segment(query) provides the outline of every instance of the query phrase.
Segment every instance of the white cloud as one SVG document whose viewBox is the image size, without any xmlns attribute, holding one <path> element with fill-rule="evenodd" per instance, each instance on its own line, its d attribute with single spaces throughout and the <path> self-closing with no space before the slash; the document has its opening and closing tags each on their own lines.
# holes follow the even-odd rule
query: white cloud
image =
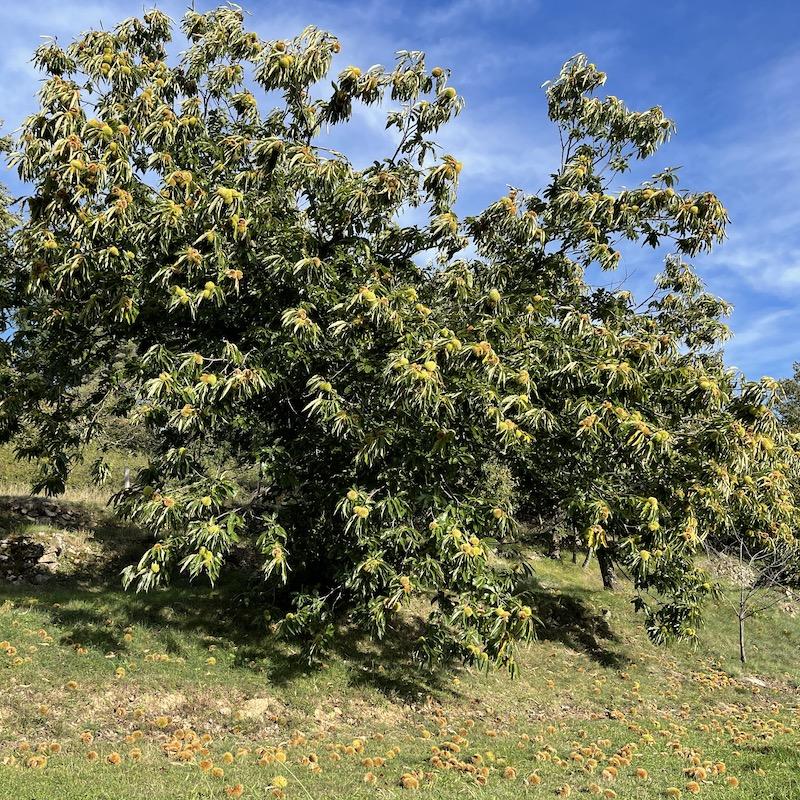
<svg viewBox="0 0 800 800">
<path fill-rule="evenodd" d="M 687 148 L 691 159 L 699 159 L 715 182 L 714 188 L 728 205 L 732 221 L 729 239 L 709 265 L 716 271 L 730 271 L 751 287 L 777 296 L 800 285 L 800 205 L 796 202 L 795 193 L 800 177 L 800 108 L 796 102 L 797 75 L 800 70 L 800 52 L 783 57 L 764 68 L 742 87 L 737 103 L 743 113 L 720 133 L 701 145 Z"/>
<path fill-rule="evenodd" d="M 733 337 L 726 345 L 725 349 L 727 362 L 741 369 L 752 378 L 763 374 L 785 375 L 790 373 L 792 363 L 797 360 L 800 353 L 800 327 L 793 323 L 800 315 L 800 306 L 764 313 L 756 309 L 752 319 L 740 320 Z"/>
<path fill-rule="evenodd" d="M 471 19 L 477 15 L 482 17 L 502 15 L 522 6 L 529 12 L 534 12 L 540 5 L 532 0 L 452 0 L 452 2 L 437 4 L 420 15 L 422 22 L 431 25 L 444 26 L 454 23 L 461 23 L 465 19 Z"/>
</svg>

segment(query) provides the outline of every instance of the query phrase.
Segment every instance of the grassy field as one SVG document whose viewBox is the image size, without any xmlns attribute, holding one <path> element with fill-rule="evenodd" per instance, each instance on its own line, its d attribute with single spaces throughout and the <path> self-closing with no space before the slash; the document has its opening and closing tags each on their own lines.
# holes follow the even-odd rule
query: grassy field
<svg viewBox="0 0 800 800">
<path fill-rule="evenodd" d="M 69 479 L 69 488 L 71 492 L 84 492 L 89 499 L 97 502 L 122 487 L 125 468 L 129 469 L 134 476 L 137 469 L 142 466 L 145 460 L 141 455 L 134 455 L 117 450 L 112 450 L 104 454 L 110 472 L 104 488 L 96 488 L 91 472 L 91 465 L 101 454 L 96 445 L 90 445 L 86 448 L 84 460 L 72 467 Z M 13 445 L 0 445 L 0 489 L 6 494 L 24 494 L 30 491 L 31 483 L 37 474 L 36 463 L 15 459 Z"/>
<path fill-rule="evenodd" d="M 693 796 L 755 800 L 800 799 L 800 619 L 788 607 L 767 613 L 751 626 L 751 662 L 744 671 L 736 659 L 736 621 L 721 608 L 710 609 L 702 647 L 661 649 L 648 643 L 624 586 L 614 595 L 603 591 L 595 571 L 565 562 L 539 561 L 541 638 L 523 653 L 521 678 L 451 669 L 436 675 L 420 673 L 408 660 L 402 644 L 382 647 L 349 637 L 322 668 L 310 669 L 264 635 L 242 585 L 179 587 L 145 596 L 121 592 L 116 574 L 124 557 L 141 546 L 135 531 L 117 526 L 90 498 L 75 496 L 80 522 L 71 535 L 87 543 L 93 559 L 66 568 L 61 578 L 42 585 L 0 585 L 0 798 L 34 800 L 150 800 L 196 798 L 459 798 L 598 797 L 634 799 Z M 7 513 L 0 521 L 7 532 L 19 523 Z"/>
</svg>

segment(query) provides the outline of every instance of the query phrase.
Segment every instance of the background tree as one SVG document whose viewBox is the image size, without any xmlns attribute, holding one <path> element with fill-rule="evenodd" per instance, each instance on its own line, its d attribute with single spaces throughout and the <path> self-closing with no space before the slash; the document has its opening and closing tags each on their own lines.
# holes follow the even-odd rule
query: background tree
<svg viewBox="0 0 800 800">
<path fill-rule="evenodd" d="M 735 591 L 732 595 L 722 592 L 721 596 L 734 613 L 738 624 L 739 657 L 742 664 L 747 663 L 746 622 L 779 603 L 791 589 L 800 586 L 800 555 L 796 540 L 767 537 L 758 538 L 737 531 L 717 548 L 709 541 L 708 550 L 710 556 L 717 559 L 728 557 L 736 565 L 732 577 Z"/>
<path fill-rule="evenodd" d="M 800 431 L 800 362 L 795 362 L 793 366 L 794 373 L 792 377 L 781 380 L 781 387 L 782 395 L 778 407 L 778 412 L 783 422 L 793 431 Z"/>
</svg>

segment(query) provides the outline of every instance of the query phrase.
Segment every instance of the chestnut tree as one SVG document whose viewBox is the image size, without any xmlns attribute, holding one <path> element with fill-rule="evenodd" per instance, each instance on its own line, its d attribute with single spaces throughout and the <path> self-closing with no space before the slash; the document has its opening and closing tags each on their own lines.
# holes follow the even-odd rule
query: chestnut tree
<svg viewBox="0 0 800 800">
<path fill-rule="evenodd" d="M 260 557 L 277 633 L 303 639 L 310 657 L 320 654 L 343 619 L 380 638 L 408 604 L 428 618 L 418 648 L 429 661 L 454 653 L 476 664 L 514 665 L 514 645 L 534 635 L 529 556 L 517 540 L 509 501 L 484 485 L 482 465 L 491 457 L 509 463 L 539 502 L 564 502 L 592 546 L 610 546 L 656 605 L 644 603 L 654 637 L 693 636 L 700 603 L 711 590 L 692 558 L 720 489 L 702 482 L 745 452 L 771 412 L 742 432 L 742 449 L 727 447 L 722 420 L 736 393 L 720 362 L 702 351 L 718 339 L 723 304 L 703 294 L 684 258 L 709 249 L 723 236 L 727 214 L 713 193 L 678 192 L 670 169 L 632 190 L 615 186 L 632 161 L 650 157 L 673 130 L 660 108 L 633 112 L 616 98 L 596 96 L 606 76 L 581 55 L 569 60 L 547 91 L 548 107 L 565 147 L 548 186 L 536 194 L 512 189 L 480 214 L 461 219 L 454 209 L 462 163 L 436 146 L 435 137 L 464 105 L 444 67 L 429 68 L 422 52 L 399 52 L 392 68 L 332 67 L 341 47 L 335 36 L 310 26 L 292 40 L 264 40 L 244 27 L 241 11 L 225 6 L 208 13 L 187 12 L 181 26 L 188 46 L 176 60 L 168 55 L 173 23 L 159 11 L 86 33 L 65 48 L 49 40 L 34 55 L 44 75 L 38 110 L 25 121 L 12 162 L 29 188 L 2 275 L 15 330 L 6 357 L 0 421 L 4 435 L 41 466 L 37 490 L 60 493 L 71 467 L 111 413 L 125 416 L 149 429 L 156 446 L 132 486 L 115 496 L 116 510 L 154 533 L 155 542 L 124 578 L 143 591 L 161 585 L 177 570 L 216 581 L 233 547 L 246 547 Z M 592 264 L 616 269 L 622 240 L 674 247 L 654 306 L 641 311 L 628 293 L 592 290 L 585 274 Z M 357 104 L 380 106 L 395 137 L 385 156 L 364 167 L 328 146 L 328 130 L 349 123 Z M 256 491 L 245 488 L 247 471 L 261 476 Z"/>
</svg>

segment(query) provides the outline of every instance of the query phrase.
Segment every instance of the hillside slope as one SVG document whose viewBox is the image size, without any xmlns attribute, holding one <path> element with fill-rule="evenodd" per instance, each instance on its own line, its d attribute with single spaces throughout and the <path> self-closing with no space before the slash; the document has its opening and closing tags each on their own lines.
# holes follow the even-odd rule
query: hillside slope
<svg viewBox="0 0 800 800">
<path fill-rule="evenodd" d="M 450 669 L 436 675 L 420 673 L 408 659 L 408 640 L 379 646 L 343 635 L 340 650 L 321 668 L 307 669 L 292 652 L 266 638 L 240 584 L 183 586 L 146 596 L 121 592 L 118 567 L 140 544 L 137 533 L 118 525 L 95 505 L 78 505 L 49 519 L 12 510 L 7 499 L 0 539 L 24 535 L 44 544 L 57 535 L 65 544 L 42 583 L 0 581 L 0 798 L 146 800 L 237 797 L 338 798 L 494 798 L 591 796 L 627 798 L 689 797 L 797 800 L 800 795 L 800 618 L 790 603 L 752 622 L 751 661 L 744 672 L 736 659 L 736 620 L 722 608 L 710 608 L 701 647 L 658 648 L 648 643 L 624 585 L 616 594 L 604 592 L 595 571 L 565 562 L 538 561 L 540 638 L 523 653 L 520 678 Z"/>
</svg>

